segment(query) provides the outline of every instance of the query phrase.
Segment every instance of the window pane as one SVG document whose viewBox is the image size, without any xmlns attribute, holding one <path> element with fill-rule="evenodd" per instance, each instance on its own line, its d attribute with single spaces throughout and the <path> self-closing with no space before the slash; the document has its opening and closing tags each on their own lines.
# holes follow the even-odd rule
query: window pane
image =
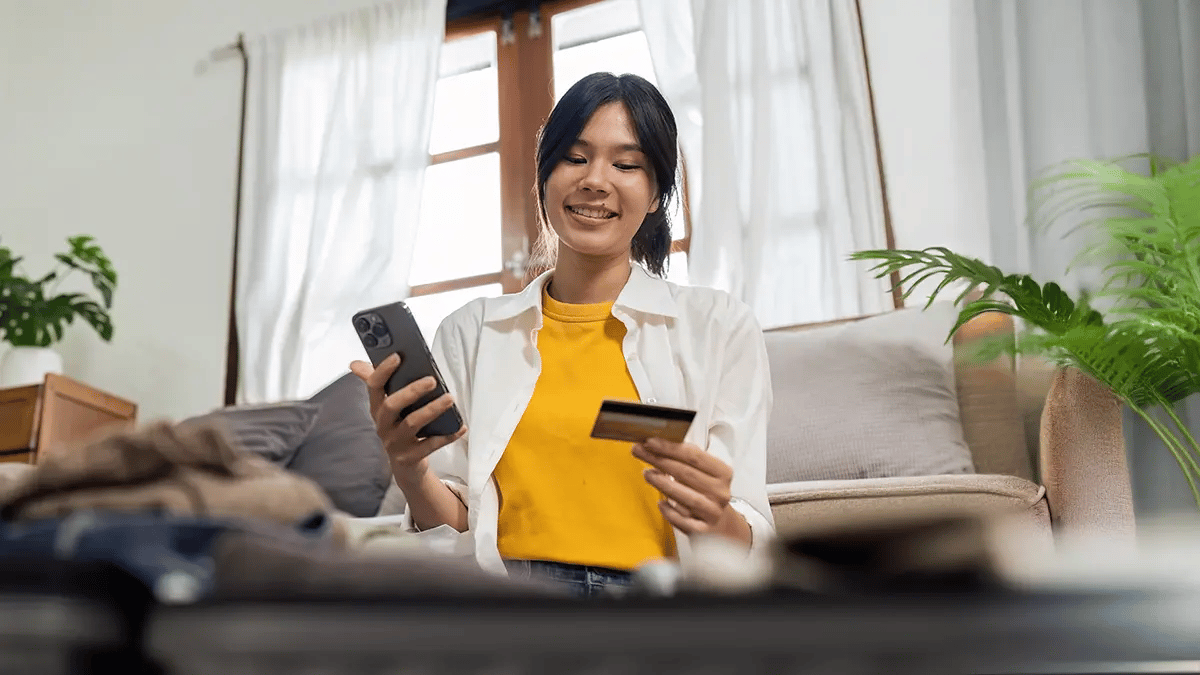
<svg viewBox="0 0 1200 675">
<path fill-rule="evenodd" d="M 647 41 L 643 32 L 639 31 L 554 52 L 553 58 L 556 101 L 576 82 L 584 76 L 594 72 L 607 71 L 617 74 L 632 73 L 640 76 L 657 85 Z"/>
<path fill-rule="evenodd" d="M 552 28 L 555 50 L 582 44 L 639 30 L 641 26 L 640 15 L 636 0 L 607 0 L 574 10 L 557 14 L 553 17 Z"/>
<path fill-rule="evenodd" d="M 496 33 L 489 31 L 483 33 L 447 42 L 443 45 L 439 63 L 440 75 L 434 99 L 434 116 L 429 153 L 434 154 L 496 141 L 499 137 L 498 90 L 496 59 Z"/>
<path fill-rule="evenodd" d="M 481 286 L 435 294 L 410 298 L 405 301 L 411 310 L 427 342 L 432 344 L 437 328 L 445 317 L 471 300 L 480 297 L 495 297 L 502 294 L 501 284 L 489 284 Z"/>
<path fill-rule="evenodd" d="M 498 152 L 431 166 L 426 169 L 419 226 L 409 278 L 410 286 L 501 271 L 500 169 Z"/>
</svg>

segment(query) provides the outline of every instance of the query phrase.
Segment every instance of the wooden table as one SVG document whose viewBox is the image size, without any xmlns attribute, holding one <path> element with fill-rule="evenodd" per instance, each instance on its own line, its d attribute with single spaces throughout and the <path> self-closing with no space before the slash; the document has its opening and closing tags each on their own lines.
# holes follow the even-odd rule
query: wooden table
<svg viewBox="0 0 1200 675">
<path fill-rule="evenodd" d="M 47 374 L 42 384 L 0 389 L 0 462 L 21 462 L 36 463 L 39 455 L 70 444 L 81 442 L 99 431 L 116 426 L 129 426 L 135 422 L 137 407 L 134 403 L 62 375 Z"/>
</svg>

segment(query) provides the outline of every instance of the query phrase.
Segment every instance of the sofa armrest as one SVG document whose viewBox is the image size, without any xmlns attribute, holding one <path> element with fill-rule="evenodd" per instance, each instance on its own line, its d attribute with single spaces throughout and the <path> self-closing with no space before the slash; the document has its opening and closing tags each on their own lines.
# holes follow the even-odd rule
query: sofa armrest
<svg viewBox="0 0 1200 675">
<path fill-rule="evenodd" d="M 1046 489 L 1052 524 L 1057 534 L 1102 536 L 1127 543 L 1133 540 L 1135 528 L 1131 489 L 1122 425 L 1123 402 L 1106 387 L 1077 369 L 1065 368 L 1055 372 L 1042 413 L 1040 435 L 1040 461 L 1042 482 Z"/>
</svg>

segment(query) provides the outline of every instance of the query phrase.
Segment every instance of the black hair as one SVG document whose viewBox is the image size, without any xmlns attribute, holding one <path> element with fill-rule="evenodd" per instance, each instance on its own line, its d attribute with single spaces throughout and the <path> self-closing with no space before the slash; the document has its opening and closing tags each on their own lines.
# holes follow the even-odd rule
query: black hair
<svg viewBox="0 0 1200 675">
<path fill-rule="evenodd" d="M 638 142 L 649 162 L 657 191 L 658 209 L 646 215 L 631 244 L 632 258 L 646 266 L 650 272 L 660 277 L 664 275 L 672 240 L 668 208 L 675 193 L 678 154 L 676 121 L 668 103 L 655 86 L 640 76 L 629 74 L 615 75 L 608 72 L 598 72 L 583 77 L 566 92 L 555 106 L 538 135 L 536 158 L 537 178 L 535 192 L 542 234 L 538 244 L 538 256 L 547 265 L 556 254 L 554 234 L 548 223 L 544 201 L 546 184 L 551 174 L 575 144 L 587 123 L 598 108 L 609 103 L 622 102 L 628 111 Z"/>
</svg>

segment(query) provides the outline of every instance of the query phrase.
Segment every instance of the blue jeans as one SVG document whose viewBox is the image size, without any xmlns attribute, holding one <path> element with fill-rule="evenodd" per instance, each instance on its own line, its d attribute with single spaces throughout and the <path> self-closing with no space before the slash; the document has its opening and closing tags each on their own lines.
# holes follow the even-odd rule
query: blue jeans
<svg viewBox="0 0 1200 675">
<path fill-rule="evenodd" d="M 627 594 L 633 585 L 633 576 L 628 571 L 595 566 L 589 566 L 547 561 L 515 560 L 504 560 L 510 576 L 517 578 L 543 579 L 564 586 L 572 596 L 584 598 L 607 597 L 617 597 Z"/>
<path fill-rule="evenodd" d="M 121 568 L 147 586 L 161 603 L 184 604 L 204 599 L 214 589 L 217 571 L 213 554 L 220 539 L 228 532 L 245 532 L 285 542 L 310 546 L 315 550 L 332 550 L 331 519 L 319 514 L 292 528 L 257 521 L 167 514 L 154 512 L 128 513 L 80 510 L 62 518 L 20 522 L 0 522 L 0 568 L 4 556 L 109 562 Z"/>
</svg>

